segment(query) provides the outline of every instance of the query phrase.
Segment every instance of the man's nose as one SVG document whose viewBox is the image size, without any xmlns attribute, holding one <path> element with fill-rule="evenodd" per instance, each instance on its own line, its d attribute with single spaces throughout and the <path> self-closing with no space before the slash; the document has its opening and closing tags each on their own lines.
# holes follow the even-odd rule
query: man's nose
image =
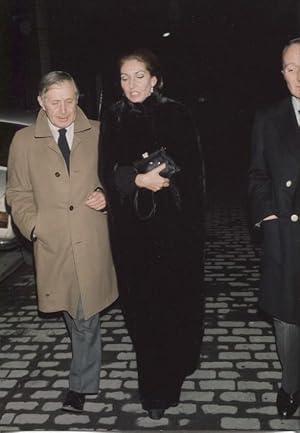
<svg viewBox="0 0 300 433">
<path fill-rule="evenodd" d="M 61 113 L 65 113 L 66 111 L 66 107 L 65 103 L 63 103 L 60 105 L 60 109 Z"/>
</svg>

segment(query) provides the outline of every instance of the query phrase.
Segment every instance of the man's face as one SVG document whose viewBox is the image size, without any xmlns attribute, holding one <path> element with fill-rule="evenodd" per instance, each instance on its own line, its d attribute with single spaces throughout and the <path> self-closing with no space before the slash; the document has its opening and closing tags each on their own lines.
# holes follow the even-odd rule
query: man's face
<svg viewBox="0 0 300 433">
<path fill-rule="evenodd" d="M 300 99 L 300 44 L 296 43 L 290 45 L 287 49 L 283 55 L 283 68 L 282 72 L 288 88 L 291 94 L 296 97 Z"/>
<path fill-rule="evenodd" d="M 74 122 L 76 113 L 77 97 L 74 85 L 71 81 L 63 81 L 50 86 L 48 90 L 42 97 L 38 96 L 38 101 L 42 109 L 45 111 L 48 118 L 53 125 L 59 128 L 65 128 Z"/>
</svg>

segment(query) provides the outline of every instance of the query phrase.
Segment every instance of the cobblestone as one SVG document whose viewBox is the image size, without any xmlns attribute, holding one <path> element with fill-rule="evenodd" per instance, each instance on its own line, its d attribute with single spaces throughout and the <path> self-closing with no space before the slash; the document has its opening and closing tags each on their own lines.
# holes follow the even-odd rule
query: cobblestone
<svg viewBox="0 0 300 433">
<path fill-rule="evenodd" d="M 225 429 L 240 430 L 260 430 L 260 422 L 258 419 L 254 418 L 234 418 L 224 417 L 221 421 L 221 427 Z"/>
<path fill-rule="evenodd" d="M 101 316 L 101 323 L 103 342 L 103 362 L 99 395 L 87 397 L 84 414 L 71 414 L 60 411 L 61 403 L 68 385 L 68 371 L 71 354 L 70 342 L 62 318 L 58 315 L 40 316 L 37 311 L 33 269 L 25 264 L 13 275 L 0 283 L 0 431 L 33 430 L 82 430 L 86 431 L 157 430 L 234 430 L 238 431 L 263 430 L 296 430 L 300 428 L 300 409 L 289 421 L 283 421 L 278 418 L 276 407 L 276 395 L 281 378 L 281 372 L 275 348 L 272 325 L 257 311 L 260 250 L 259 244 L 251 242 L 246 216 L 240 204 L 221 200 L 216 204 L 211 204 L 209 209 L 206 246 L 205 283 L 206 288 L 205 329 L 201 356 L 197 370 L 184 381 L 179 405 L 168 409 L 161 420 L 156 421 L 149 418 L 139 403 L 135 354 L 125 326 L 123 316 L 117 302 Z"/>
</svg>

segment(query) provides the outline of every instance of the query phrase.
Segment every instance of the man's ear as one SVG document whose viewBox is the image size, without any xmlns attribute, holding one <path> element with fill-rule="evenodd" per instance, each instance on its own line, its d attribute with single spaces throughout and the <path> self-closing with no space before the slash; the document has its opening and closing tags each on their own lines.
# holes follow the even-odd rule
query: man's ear
<svg viewBox="0 0 300 433">
<path fill-rule="evenodd" d="M 152 76 L 151 79 L 151 84 L 153 88 L 154 88 L 157 83 L 157 81 L 158 81 L 156 76 Z"/>
<path fill-rule="evenodd" d="M 39 104 L 41 108 L 45 111 L 45 107 L 42 99 L 39 95 L 37 98 Z"/>
<path fill-rule="evenodd" d="M 287 82 L 286 77 L 284 70 L 281 71 L 284 81 Z"/>
</svg>

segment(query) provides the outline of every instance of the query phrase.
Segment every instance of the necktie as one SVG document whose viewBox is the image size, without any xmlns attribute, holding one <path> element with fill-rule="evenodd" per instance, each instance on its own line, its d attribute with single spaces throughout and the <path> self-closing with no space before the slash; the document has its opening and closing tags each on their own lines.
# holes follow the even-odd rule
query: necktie
<svg viewBox="0 0 300 433">
<path fill-rule="evenodd" d="M 66 137 L 66 129 L 64 128 L 58 130 L 59 133 L 58 144 L 59 147 L 65 160 L 68 171 L 69 171 L 69 160 L 70 150 Z"/>
</svg>

